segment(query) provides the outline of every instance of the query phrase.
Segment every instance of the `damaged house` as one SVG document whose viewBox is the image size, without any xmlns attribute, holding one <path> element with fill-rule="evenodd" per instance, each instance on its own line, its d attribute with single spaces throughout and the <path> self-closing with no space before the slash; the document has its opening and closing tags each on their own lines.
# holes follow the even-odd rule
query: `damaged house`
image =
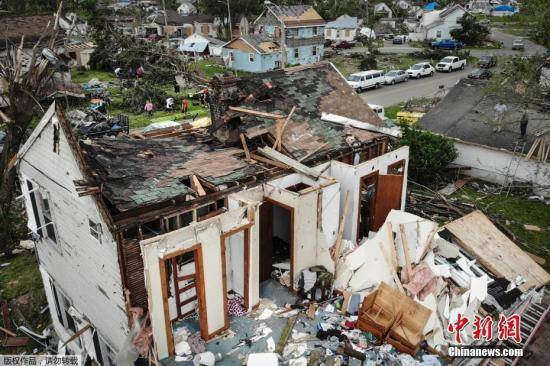
<svg viewBox="0 0 550 366">
<path fill-rule="evenodd" d="M 131 364 L 138 354 L 163 359 L 176 355 L 178 329 L 191 321 L 203 340 L 210 340 L 229 328 L 229 311 L 236 305 L 246 313 L 259 305 L 262 288 L 275 269 L 281 272 L 281 282 L 295 292 L 302 286 L 303 271 L 316 267 L 333 274 L 335 269 L 330 247 L 338 254 L 342 241 L 356 243 L 383 225 L 390 210 L 404 210 L 408 161 L 408 147 L 394 149 L 378 115 L 354 92 L 331 64 L 323 63 L 263 73 L 243 80 L 230 76 L 216 76 L 209 89 L 213 124 L 208 132 L 173 130 L 148 137 L 133 136 L 79 140 L 70 127 L 71 122 L 59 105 L 52 104 L 18 155 L 18 172 L 29 219 L 28 226 L 35 235 L 39 264 L 55 331 L 71 351 L 88 356 L 101 365 Z"/>
</svg>

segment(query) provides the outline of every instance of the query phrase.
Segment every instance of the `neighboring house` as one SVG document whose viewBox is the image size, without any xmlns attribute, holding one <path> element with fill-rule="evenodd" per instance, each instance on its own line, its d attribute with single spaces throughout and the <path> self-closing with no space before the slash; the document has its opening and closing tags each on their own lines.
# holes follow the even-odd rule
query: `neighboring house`
<svg viewBox="0 0 550 366">
<path fill-rule="evenodd" d="M 139 30 L 137 26 L 140 22 L 134 16 L 128 15 L 105 15 L 105 21 L 110 24 L 113 28 L 123 34 L 128 35 L 133 35 L 138 34 L 140 30 Z M 157 28 L 155 24 L 155 29 Z"/>
<path fill-rule="evenodd" d="M 6 44 L 20 44 L 23 38 L 24 43 L 23 45 L 25 49 L 32 49 L 37 41 L 43 36 L 46 37 L 42 40 L 47 43 L 51 34 L 52 34 L 51 30 L 55 21 L 55 17 L 51 15 L 37 15 L 33 16 L 2 16 L 0 22 L 0 50 L 4 50 L 6 48 Z M 62 40 L 63 36 L 57 38 L 57 40 Z"/>
<path fill-rule="evenodd" d="M 151 34 L 156 34 L 159 36 L 163 36 L 167 34 L 171 37 L 186 37 L 196 33 L 211 37 L 217 37 L 218 20 L 211 16 L 207 15 L 198 15 L 180 16 L 176 11 L 167 10 L 167 26 L 165 26 L 164 13 L 162 12 L 158 12 L 154 15 L 150 17 L 151 22 L 141 27 L 143 28 L 145 37 Z"/>
<path fill-rule="evenodd" d="M 201 35 L 197 33 L 194 34 L 186 38 L 180 43 L 178 48 L 180 52 L 190 53 L 194 55 L 201 55 L 222 56 L 222 48 L 225 42 L 217 39 L 206 36 Z"/>
<path fill-rule="evenodd" d="M 380 18 L 378 21 L 379 23 L 387 25 L 394 29 L 397 28 L 398 20 L 395 18 Z"/>
<path fill-rule="evenodd" d="M 489 0 L 471 0 L 470 2 L 465 5 L 465 7 L 470 13 L 475 14 L 481 14 L 490 15 L 493 6 L 491 4 Z"/>
<path fill-rule="evenodd" d="M 191 24 L 194 32 L 204 36 L 218 38 L 218 28 L 220 27 L 221 21 L 217 18 L 210 15 L 202 14 L 197 15 L 191 15 L 184 18 L 184 22 L 185 26 Z"/>
<path fill-rule="evenodd" d="M 69 57 L 75 61 L 77 67 L 82 67 L 89 68 L 89 63 L 91 55 L 95 50 L 96 45 L 90 42 L 84 42 L 86 43 L 72 44 L 68 45 L 64 47 L 66 53 Z"/>
<path fill-rule="evenodd" d="M 394 4 L 400 8 L 404 10 L 409 10 L 411 7 L 411 3 L 405 0 L 397 0 L 393 2 L 395 3 Z"/>
<path fill-rule="evenodd" d="M 255 21 L 255 33 L 272 38 L 276 42 L 286 51 L 282 58 L 286 65 L 298 65 L 311 64 L 320 61 L 322 57 L 324 49 L 324 32 L 325 22 L 312 6 L 306 5 L 283 6 L 271 5 L 267 5 L 266 9 Z"/>
<path fill-rule="evenodd" d="M 387 18 L 393 18 L 393 11 L 386 3 L 382 2 L 374 5 L 373 10 L 375 14 L 380 16 L 380 15 Z"/>
<path fill-rule="evenodd" d="M 258 306 L 267 286 L 283 286 L 269 279 L 275 263 L 272 253 L 286 249 L 290 290 L 298 291 L 294 281 L 304 269 L 323 265 L 330 274 L 336 270 L 329 251 L 338 239 L 339 224 L 343 225 L 342 238 L 356 244 L 371 231 L 378 231 L 391 209 L 405 209 L 408 165 L 408 146 L 391 151 L 389 137 L 377 131 L 383 122 L 349 86 L 339 72 L 326 62 L 316 65 L 277 71 L 242 80 L 229 75 L 214 77 L 209 91 L 212 117 L 211 133 L 170 131 L 157 138 L 152 136 L 88 139 L 79 142 L 61 106 L 52 104 L 18 154 L 17 171 L 28 216 L 28 225 L 36 240 L 36 253 L 55 332 L 63 343 L 71 338 L 66 351 L 90 358 L 100 365 L 133 365 L 136 344 L 145 345 L 144 353 L 167 364 L 175 363 L 177 338 L 183 319 L 193 318 L 193 327 L 206 342 L 241 320 L 228 315 L 228 293 L 241 296 L 238 303 L 247 313 Z M 266 147 L 259 136 L 275 135 L 275 123 L 265 119 L 266 112 L 286 115 L 296 106 L 295 112 L 280 140 L 293 168 L 276 161 L 259 157 L 255 146 Z M 243 135 L 255 141 L 250 152 L 239 147 Z M 362 187 L 375 184 L 368 197 L 362 193 Z M 237 355 L 226 354 L 223 361 L 238 362 Z M 205 344 L 209 351 L 216 342 Z"/>
<path fill-rule="evenodd" d="M 512 6 L 508 5 L 498 5 L 491 9 L 491 16 L 500 17 L 506 16 L 510 16 L 514 15 L 517 11 L 517 9 Z"/>
<path fill-rule="evenodd" d="M 450 34 L 451 30 L 462 27 L 460 23 L 463 16 L 468 11 L 460 5 L 453 5 L 444 9 L 425 12 L 417 23 L 413 30 L 409 35 L 410 39 L 419 41 L 430 40 L 439 40 L 452 38 Z"/>
<path fill-rule="evenodd" d="M 373 29 L 376 36 L 377 37 L 386 37 L 391 36 L 396 34 L 395 28 L 394 28 L 388 24 L 379 22 L 378 22 L 374 24 Z"/>
<path fill-rule="evenodd" d="M 350 41 L 354 40 L 359 28 L 359 23 L 357 17 L 352 17 L 346 14 L 344 14 L 335 20 L 331 22 L 326 23 L 325 28 L 325 39 L 333 41 L 342 41 L 340 40 Z"/>
<path fill-rule="evenodd" d="M 498 131 L 498 123 L 495 119 L 495 105 L 502 100 L 497 94 L 484 92 L 487 81 L 482 81 L 463 79 L 451 89 L 442 101 L 419 120 L 419 125 L 431 131 L 453 139 L 458 155 L 454 163 L 469 168 L 461 171 L 462 173 L 494 183 L 506 185 L 516 182 L 533 184 L 534 191 L 538 194 L 546 195 L 550 194 L 550 160 L 546 153 L 546 160 L 537 159 L 537 153 L 530 159 L 525 158 L 538 137 L 544 139 L 549 147 L 550 137 L 546 115 L 536 108 L 527 108 L 528 121 L 526 137 L 521 138 L 519 123 L 525 110 L 523 103 L 507 103 L 507 109 L 502 118 L 501 131 Z"/>
<path fill-rule="evenodd" d="M 184 2 L 180 5 L 178 6 L 177 11 L 179 15 L 185 16 L 197 14 L 197 8 L 192 4 L 188 2 Z"/>
<path fill-rule="evenodd" d="M 226 43 L 222 47 L 222 57 L 227 67 L 237 70 L 259 73 L 282 68 L 281 53 L 280 46 L 272 38 L 257 34 L 250 35 L 242 35 Z"/>
</svg>

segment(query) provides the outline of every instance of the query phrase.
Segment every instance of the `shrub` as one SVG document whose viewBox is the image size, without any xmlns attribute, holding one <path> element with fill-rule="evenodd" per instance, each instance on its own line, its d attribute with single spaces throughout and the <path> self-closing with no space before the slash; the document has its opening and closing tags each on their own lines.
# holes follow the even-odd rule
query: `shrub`
<svg viewBox="0 0 550 366">
<path fill-rule="evenodd" d="M 367 70 L 376 69 L 377 67 L 377 62 L 375 57 L 371 54 L 364 56 L 359 65 L 360 70 Z"/>
<path fill-rule="evenodd" d="M 400 124 L 403 134 L 399 142 L 399 146 L 409 146 L 410 150 L 409 173 L 411 179 L 421 184 L 430 185 L 444 179 L 444 168 L 448 166 L 458 155 L 453 143 L 449 140 L 443 137 L 407 124 Z"/>
</svg>

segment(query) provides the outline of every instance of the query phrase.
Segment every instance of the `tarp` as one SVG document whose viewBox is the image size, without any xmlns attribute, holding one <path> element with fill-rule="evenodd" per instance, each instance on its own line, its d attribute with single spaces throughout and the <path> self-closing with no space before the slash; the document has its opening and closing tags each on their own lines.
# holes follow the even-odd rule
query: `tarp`
<svg viewBox="0 0 550 366">
<path fill-rule="evenodd" d="M 436 3 L 436 2 L 432 2 L 427 4 L 422 8 L 425 10 L 432 11 L 438 8 L 439 8 L 439 4 Z"/>
<path fill-rule="evenodd" d="M 208 42 L 193 42 L 195 43 L 185 44 L 180 45 L 179 50 L 183 52 L 196 52 L 200 53 L 204 52 L 207 46 L 208 46 Z"/>
<path fill-rule="evenodd" d="M 493 11 L 497 11 L 506 12 L 506 11 L 510 12 L 514 12 L 516 11 L 515 8 L 509 5 L 499 5 L 495 7 L 494 6 Z"/>
<path fill-rule="evenodd" d="M 152 123 L 144 128 L 142 132 L 148 132 L 156 130 L 161 129 L 180 126 L 180 123 L 173 121 L 167 120 L 169 121 L 164 121 Z"/>
</svg>

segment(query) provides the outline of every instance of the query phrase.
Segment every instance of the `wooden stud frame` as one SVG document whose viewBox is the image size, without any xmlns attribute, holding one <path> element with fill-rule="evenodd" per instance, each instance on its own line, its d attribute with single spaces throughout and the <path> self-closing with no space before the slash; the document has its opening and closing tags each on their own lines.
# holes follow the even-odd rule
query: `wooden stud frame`
<svg viewBox="0 0 550 366">
<path fill-rule="evenodd" d="M 216 332 L 217 333 L 225 330 L 229 328 L 228 304 L 227 301 L 227 279 L 226 256 L 226 239 L 244 230 L 244 271 L 243 282 L 244 302 L 243 306 L 247 311 L 249 307 L 250 272 L 250 229 L 253 225 L 253 223 L 247 224 L 229 231 L 221 235 L 220 240 L 221 255 L 223 284 L 224 302 L 224 327 Z"/>
<path fill-rule="evenodd" d="M 199 320 L 201 337 L 206 340 L 208 339 L 208 323 L 206 307 L 204 281 L 202 248 L 200 242 L 190 247 L 176 251 L 165 256 L 159 260 L 159 269 L 160 273 L 165 324 L 169 355 L 171 356 L 175 354 L 175 348 L 171 321 L 169 313 L 168 300 L 167 276 L 165 262 L 170 260 L 175 257 L 193 251 L 194 255 L 196 282 L 196 288 L 199 310 Z"/>
</svg>

